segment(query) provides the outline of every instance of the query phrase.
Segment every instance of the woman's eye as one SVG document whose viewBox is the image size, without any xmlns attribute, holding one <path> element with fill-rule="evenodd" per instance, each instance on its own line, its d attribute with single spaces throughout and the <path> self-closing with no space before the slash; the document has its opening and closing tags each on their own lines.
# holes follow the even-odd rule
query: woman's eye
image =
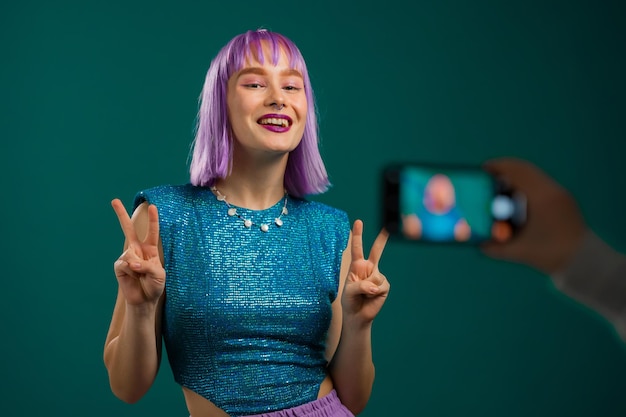
<svg viewBox="0 0 626 417">
<path fill-rule="evenodd" d="M 300 91 L 301 89 L 300 87 L 292 86 L 285 86 L 284 89 L 288 91 Z"/>
<path fill-rule="evenodd" d="M 248 84 L 244 84 L 244 87 L 255 89 L 263 87 L 262 86 L 262 85 L 258 83 L 246 83 Z"/>
</svg>

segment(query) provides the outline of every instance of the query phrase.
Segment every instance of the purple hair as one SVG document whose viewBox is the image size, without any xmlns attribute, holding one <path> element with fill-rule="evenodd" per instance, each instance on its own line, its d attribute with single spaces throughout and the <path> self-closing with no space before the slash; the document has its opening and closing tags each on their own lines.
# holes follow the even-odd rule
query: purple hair
<svg viewBox="0 0 626 417">
<path fill-rule="evenodd" d="M 289 154 L 285 175 L 284 185 L 288 193 L 297 197 L 321 193 L 327 190 L 330 185 L 325 167 L 318 148 L 318 128 L 316 110 L 313 92 L 303 56 L 295 44 L 283 35 L 262 29 L 254 31 L 248 31 L 235 37 L 224 46 L 210 64 L 201 95 L 190 169 L 191 184 L 198 186 L 211 186 L 219 178 L 224 178 L 230 173 L 232 158 L 232 129 L 228 118 L 226 98 L 228 79 L 244 66 L 248 58 L 253 58 L 262 64 L 264 63 L 263 45 L 267 45 L 272 64 L 277 65 L 282 50 L 286 53 L 290 67 L 299 71 L 303 76 L 304 86 L 308 107 L 303 137 L 298 146 Z"/>
</svg>

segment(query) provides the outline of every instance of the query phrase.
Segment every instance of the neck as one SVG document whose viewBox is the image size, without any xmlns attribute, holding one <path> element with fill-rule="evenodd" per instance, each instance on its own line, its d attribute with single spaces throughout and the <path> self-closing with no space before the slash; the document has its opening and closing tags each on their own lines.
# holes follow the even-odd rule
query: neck
<svg viewBox="0 0 626 417">
<path fill-rule="evenodd" d="M 227 177 L 216 182 L 215 186 L 222 194 L 226 196 L 230 204 L 255 210 L 262 210 L 270 207 L 274 205 L 283 198 L 285 193 L 284 184 L 284 176 L 287 158 L 277 163 L 261 163 L 253 161 L 237 161 L 233 165 L 232 173 Z"/>
</svg>

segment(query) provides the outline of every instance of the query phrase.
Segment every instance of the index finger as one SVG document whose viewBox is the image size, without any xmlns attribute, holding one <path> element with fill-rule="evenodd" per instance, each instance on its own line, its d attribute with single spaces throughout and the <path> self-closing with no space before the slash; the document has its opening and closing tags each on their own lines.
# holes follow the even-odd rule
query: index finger
<svg viewBox="0 0 626 417">
<path fill-rule="evenodd" d="M 530 162 L 524 160 L 512 158 L 503 158 L 486 163 L 486 169 L 501 175 L 504 179 L 513 189 L 521 192 L 528 198 L 529 204 L 533 204 L 547 194 L 563 191 L 563 186 L 542 169 Z"/>
<path fill-rule="evenodd" d="M 493 174 L 506 176 L 508 179 L 513 180 L 524 177 L 531 170 L 531 166 L 527 161 L 512 157 L 503 157 L 486 161 L 483 166 L 489 172 Z"/>
<path fill-rule="evenodd" d="M 351 243 L 351 252 L 352 260 L 363 259 L 364 257 L 362 238 L 363 224 L 361 220 L 356 220 L 353 225 Z"/>
<path fill-rule="evenodd" d="M 388 231 L 383 228 L 379 233 L 374 242 L 370 250 L 369 258 L 367 259 L 376 264 L 378 264 L 383 252 L 387 242 L 389 235 Z"/>
<path fill-rule="evenodd" d="M 499 158 L 487 161 L 484 165 L 485 170 L 491 173 L 502 177 L 512 188 L 524 189 L 538 182 L 545 180 L 546 176 L 543 171 L 533 164 L 525 160 L 511 157 Z"/>
<path fill-rule="evenodd" d="M 122 202 L 118 199 L 111 200 L 111 204 L 118 218 L 121 227 L 123 232 L 126 239 L 129 243 L 138 243 L 138 239 L 132 222 Z"/>
</svg>

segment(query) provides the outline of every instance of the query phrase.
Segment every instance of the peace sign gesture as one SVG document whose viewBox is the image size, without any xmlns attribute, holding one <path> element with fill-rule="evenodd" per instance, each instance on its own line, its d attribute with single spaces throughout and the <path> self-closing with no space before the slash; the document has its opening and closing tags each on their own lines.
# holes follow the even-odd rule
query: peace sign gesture
<svg viewBox="0 0 626 417">
<path fill-rule="evenodd" d="M 126 240 L 125 250 L 114 264 L 115 273 L 121 290 L 125 297 L 127 304 L 136 305 L 147 303 L 156 304 L 163 293 L 165 285 L 165 271 L 162 264 L 159 251 L 159 227 L 158 212 L 156 206 L 145 203 L 140 205 L 131 219 L 122 203 L 119 199 L 114 199 L 111 203 L 118 219 Z"/>
<path fill-rule="evenodd" d="M 386 278 L 377 268 L 388 238 L 387 230 L 382 230 L 378 235 L 371 248 L 368 259 L 364 257 L 362 237 L 363 231 L 363 224 L 362 220 L 356 220 L 353 226 L 351 244 L 351 261 L 342 297 L 342 304 L 344 313 L 358 319 L 364 323 L 372 322 L 385 302 L 389 291 L 390 285 Z"/>
</svg>

